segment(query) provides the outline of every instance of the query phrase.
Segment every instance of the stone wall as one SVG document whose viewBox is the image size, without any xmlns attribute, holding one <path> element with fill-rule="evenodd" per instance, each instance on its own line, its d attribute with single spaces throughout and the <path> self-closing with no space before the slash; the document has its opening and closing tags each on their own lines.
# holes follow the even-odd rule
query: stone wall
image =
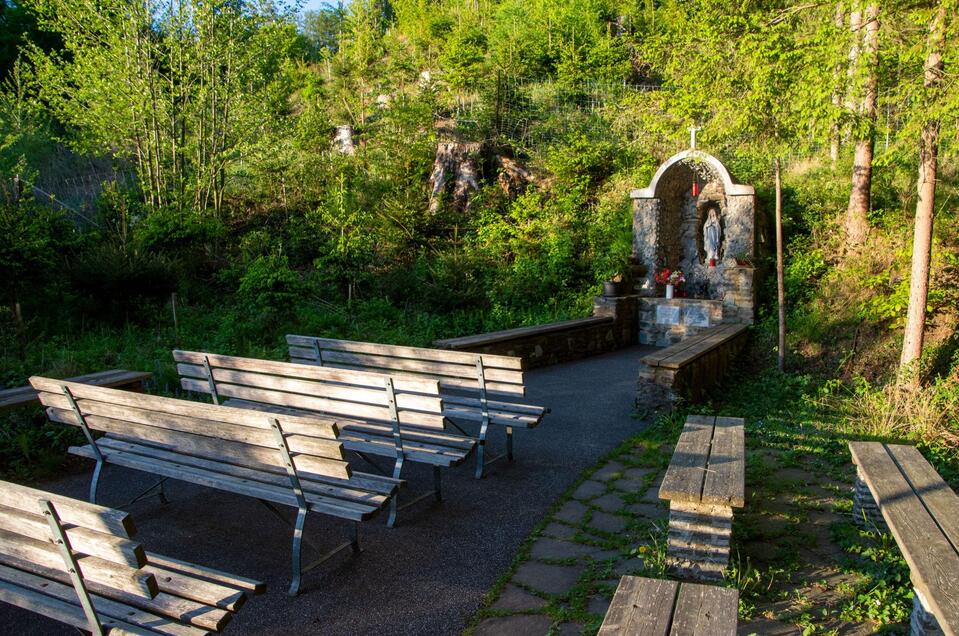
<svg viewBox="0 0 959 636">
<path fill-rule="evenodd" d="M 524 359 L 525 368 L 534 368 L 578 359 L 614 350 L 635 344 L 637 339 L 637 297 L 633 295 L 613 297 L 594 297 L 594 314 L 591 318 L 578 319 L 458 338 L 433 341 L 433 345 L 442 348 L 499 355 L 517 356 Z"/>
<path fill-rule="evenodd" d="M 639 343 L 663 347 L 672 345 L 707 328 L 721 324 L 724 320 L 723 301 L 717 300 L 678 298 L 671 299 L 659 298 L 642 298 L 639 302 Z"/>
</svg>

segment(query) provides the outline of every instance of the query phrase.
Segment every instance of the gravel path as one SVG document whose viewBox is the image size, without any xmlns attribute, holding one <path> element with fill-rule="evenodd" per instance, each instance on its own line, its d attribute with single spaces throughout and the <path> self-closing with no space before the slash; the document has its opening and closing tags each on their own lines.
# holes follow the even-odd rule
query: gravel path
<svg viewBox="0 0 959 636">
<path fill-rule="evenodd" d="M 473 480 L 473 461 L 444 473 L 444 502 L 437 504 L 428 499 L 402 512 L 396 529 L 385 528 L 385 515 L 361 525 L 360 539 L 365 551 L 357 557 L 340 556 L 304 577 L 303 591 L 297 598 L 288 597 L 290 531 L 253 499 L 173 481 L 166 490 L 172 503 L 161 505 L 155 498 L 140 502 L 130 509 L 146 549 L 266 581 L 268 593 L 249 601 L 226 631 L 230 634 L 458 634 L 480 605 L 484 594 L 508 566 L 519 545 L 560 494 L 577 478 L 578 474 L 643 426 L 633 416 L 639 356 L 651 348 L 635 347 L 604 355 L 528 372 L 528 401 L 553 408 L 539 429 L 515 432 L 515 462 L 495 462 L 483 480 Z M 26 635 L 75 634 L 71 629 L 0 602 L 1 631 Z M 101 504 L 118 504 L 151 482 L 141 473 L 108 467 L 101 484 Z M 308 520 L 306 534 L 327 550 L 346 536 L 347 525 L 316 514 Z M 83 498 L 88 486 L 89 472 L 41 485 L 50 491 Z M 409 493 L 431 485 L 431 472 L 408 463 Z M 503 433 L 494 436 L 492 452 L 501 451 Z"/>
</svg>

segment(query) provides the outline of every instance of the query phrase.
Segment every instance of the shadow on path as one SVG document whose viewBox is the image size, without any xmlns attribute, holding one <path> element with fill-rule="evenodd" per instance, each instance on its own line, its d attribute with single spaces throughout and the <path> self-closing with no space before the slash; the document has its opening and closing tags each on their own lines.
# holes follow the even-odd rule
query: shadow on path
<svg viewBox="0 0 959 636">
<path fill-rule="evenodd" d="M 385 528 L 385 514 L 359 527 L 363 554 L 336 560 L 304 576 L 304 590 L 297 598 L 288 598 L 290 531 L 252 499 L 178 482 L 168 483 L 169 505 L 150 498 L 130 509 L 145 549 L 266 581 L 268 594 L 253 599 L 227 628 L 227 634 L 458 634 L 481 604 L 485 592 L 507 568 L 520 544 L 561 493 L 586 469 L 628 437 L 641 430 L 643 423 L 633 417 L 639 359 L 650 347 L 635 347 L 579 361 L 531 371 L 527 374 L 528 402 L 552 408 L 538 429 L 515 431 L 515 461 L 494 463 L 483 480 L 474 480 L 472 460 L 444 474 L 444 503 L 424 502 L 402 512 L 396 529 Z M 0 602 L 0 622 L 4 632 L 28 635 L 76 633 L 67 627 Z M 119 468 L 107 468 L 101 484 L 101 504 L 115 506 L 150 483 L 150 476 Z M 336 546 L 348 530 L 347 524 L 319 515 L 311 515 L 305 532 L 322 547 Z M 90 476 L 90 471 L 39 485 L 54 492 L 84 498 Z M 410 492 L 430 486 L 430 470 L 409 464 Z M 501 452 L 505 435 L 494 430 L 492 452 Z M 357 460 L 355 469 L 365 470 Z"/>
</svg>

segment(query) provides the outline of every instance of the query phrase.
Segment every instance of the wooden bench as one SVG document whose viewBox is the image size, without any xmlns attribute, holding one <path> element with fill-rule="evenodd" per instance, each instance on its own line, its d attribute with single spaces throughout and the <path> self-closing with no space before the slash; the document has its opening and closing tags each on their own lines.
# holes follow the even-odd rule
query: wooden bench
<svg viewBox="0 0 959 636">
<path fill-rule="evenodd" d="M 263 583 L 150 553 L 134 540 L 135 528 L 127 513 L 7 482 L 0 482 L 0 600 L 95 634 L 162 634 L 189 636 L 220 632 L 248 597 L 265 591 Z"/>
<path fill-rule="evenodd" d="M 909 566 L 914 592 L 911 634 L 919 635 L 945 634 L 955 636 L 959 631 L 959 498 L 915 447 L 874 442 L 850 442 L 849 447 L 857 472 L 853 512 L 856 522 L 860 524 L 872 523 L 891 532 Z"/>
<path fill-rule="evenodd" d="M 603 636 L 735 636 L 738 624 L 738 590 L 707 585 L 652 579 L 634 576 L 622 576 L 598 635 Z"/>
<path fill-rule="evenodd" d="M 698 401 L 704 397 L 705 391 L 719 382 L 729 367 L 733 358 L 744 346 L 748 333 L 749 325 L 737 324 L 728 324 L 709 328 L 676 344 L 664 348 L 641 358 L 640 379 L 656 384 L 667 389 L 675 395 Z"/>
<path fill-rule="evenodd" d="M 301 568 L 301 546 L 307 513 L 316 512 L 358 522 L 370 518 L 387 505 L 398 486 L 398 481 L 380 476 L 353 473 L 344 457 L 336 423 L 324 418 L 273 414 L 141 394 L 33 376 L 30 384 L 38 390 L 50 420 L 80 427 L 89 444 L 69 449 L 71 453 L 97 460 L 90 487 L 90 502 L 96 502 L 98 483 L 105 464 L 112 464 L 156 474 L 162 479 L 147 492 L 159 487 L 162 496 L 163 481 L 170 478 L 257 498 L 288 524 L 273 504 L 296 507 L 298 512 L 293 527 L 291 595 L 299 591 L 301 575 L 345 548 L 359 549 L 356 524 L 350 540 L 310 565 Z M 106 434 L 95 440 L 94 431 Z"/>
<path fill-rule="evenodd" d="M 722 572 L 728 564 L 733 509 L 744 507 L 745 456 L 743 419 L 737 418 L 689 415 L 659 490 L 659 498 L 670 501 L 667 561 L 672 570 L 683 577 L 713 580 L 722 578 Z"/>
<path fill-rule="evenodd" d="M 115 369 L 69 378 L 65 381 L 114 388 L 120 388 L 140 392 L 144 391 L 144 383 L 152 378 L 152 373 L 146 372 L 129 371 L 121 369 Z M 0 391 L 0 411 L 26 405 L 38 401 L 37 393 L 30 385 Z"/>
<path fill-rule="evenodd" d="M 473 422 L 480 426 L 475 437 L 477 444 L 476 478 L 482 477 L 485 466 L 504 457 L 513 460 L 513 428 L 535 428 L 550 409 L 514 401 L 516 397 L 526 396 L 522 358 L 400 346 L 293 335 L 287 335 L 291 362 L 329 367 L 424 377 L 439 381 L 443 399 L 443 415 L 455 426 L 457 421 Z M 503 426 L 506 432 L 506 453 L 494 457 L 486 458 L 486 445 L 490 425 Z M 490 399 L 490 394 L 507 395 L 510 399 Z"/>
<path fill-rule="evenodd" d="M 405 461 L 427 464 L 434 469 L 434 489 L 403 504 L 402 509 L 430 495 L 441 501 L 441 469 L 457 465 L 466 460 L 476 445 L 472 438 L 446 431 L 438 381 L 424 378 L 387 375 L 186 351 L 173 351 L 182 388 L 211 395 L 216 403 L 226 398 L 228 405 L 288 414 L 316 414 L 336 418 L 340 428 L 340 440 L 347 449 L 356 453 L 375 467 L 369 455 L 393 459 L 392 478 L 400 479 Z M 388 524 L 394 527 L 399 506 L 393 498 Z"/>
</svg>

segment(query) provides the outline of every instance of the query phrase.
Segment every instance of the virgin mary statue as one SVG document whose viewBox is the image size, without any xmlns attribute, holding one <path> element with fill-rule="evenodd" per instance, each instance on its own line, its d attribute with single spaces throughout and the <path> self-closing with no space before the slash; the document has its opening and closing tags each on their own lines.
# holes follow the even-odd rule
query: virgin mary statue
<svg viewBox="0 0 959 636">
<path fill-rule="evenodd" d="M 719 251 L 721 232 L 721 227 L 716 208 L 711 207 L 703 227 L 703 244 L 707 262 L 710 267 L 714 267 L 719 257 Z"/>
</svg>

